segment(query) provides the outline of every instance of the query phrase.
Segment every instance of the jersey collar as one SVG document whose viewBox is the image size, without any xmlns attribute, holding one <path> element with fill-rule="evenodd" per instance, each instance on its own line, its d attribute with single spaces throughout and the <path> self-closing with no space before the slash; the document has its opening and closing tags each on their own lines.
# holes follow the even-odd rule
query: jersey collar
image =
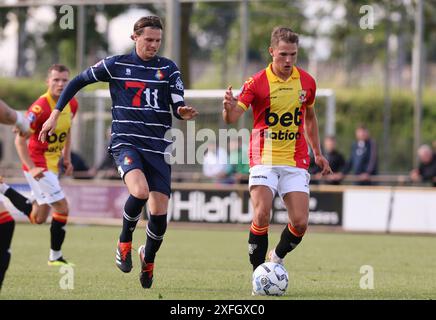
<svg viewBox="0 0 436 320">
<path fill-rule="evenodd" d="M 151 59 L 146 61 L 142 59 L 137 55 L 136 50 L 134 47 L 131 54 L 134 59 L 139 63 L 143 65 L 143 64 L 147 64 L 152 63 L 157 59 L 159 58 L 158 55 L 155 56 Z"/>
<path fill-rule="evenodd" d="M 54 99 L 51 95 L 49 91 L 47 89 L 47 92 L 42 96 L 45 96 L 52 110 L 54 109 L 56 105 L 56 101 Z"/>
<path fill-rule="evenodd" d="M 287 83 L 292 81 L 293 80 L 298 79 L 300 78 L 300 74 L 298 70 L 294 64 L 293 69 L 291 75 L 286 81 L 275 75 L 272 70 L 272 63 L 270 63 L 266 69 L 267 76 L 270 81 L 272 82 L 276 82 Z"/>
</svg>

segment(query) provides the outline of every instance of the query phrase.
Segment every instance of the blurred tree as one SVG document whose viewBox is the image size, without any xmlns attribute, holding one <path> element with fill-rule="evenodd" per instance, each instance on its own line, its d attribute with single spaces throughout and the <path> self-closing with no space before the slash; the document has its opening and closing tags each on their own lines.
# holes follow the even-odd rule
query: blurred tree
<svg viewBox="0 0 436 320">
<path fill-rule="evenodd" d="M 343 19 L 336 22 L 330 36 L 333 44 L 332 59 L 342 61 L 348 78 L 343 84 L 351 86 L 358 85 L 362 75 L 361 66 L 387 62 L 391 64 L 393 80 L 397 81 L 399 87 L 404 85 L 402 78 L 404 66 L 411 63 L 411 59 L 413 47 L 414 19 L 415 6 L 413 2 L 402 0 L 384 0 L 380 1 L 370 0 L 330 0 L 335 7 L 342 6 L 346 12 Z M 424 6 L 424 39 L 428 61 L 436 61 L 436 7 L 433 1 L 425 1 Z M 360 12 L 361 7 L 370 5 L 374 10 L 375 22 L 374 29 L 361 29 L 359 23 L 364 14 Z M 322 16 L 330 15 L 330 12 L 320 12 Z M 388 60 L 389 48 L 392 52 Z"/>
<path fill-rule="evenodd" d="M 185 88 L 190 88 L 191 86 L 190 66 L 191 50 L 191 40 L 190 29 L 191 19 L 193 11 L 193 3 L 181 3 L 181 21 L 180 36 L 181 40 L 180 65 L 179 67 L 182 75 Z"/>
<path fill-rule="evenodd" d="M 4 38 L 3 37 L 4 30 L 8 22 L 8 15 L 10 11 L 10 8 L 2 7 L 0 9 L 0 39 Z"/>
<path fill-rule="evenodd" d="M 14 14 L 16 18 L 18 23 L 17 42 L 17 53 L 16 62 L 17 66 L 15 74 L 18 77 L 28 76 L 28 66 L 26 57 L 28 53 L 27 50 L 30 43 L 32 39 L 27 32 L 26 26 L 28 7 L 4 7 L 0 9 L 0 40 L 3 35 L 3 32 L 9 22 L 8 16 L 10 13 Z M 17 0 L 20 2 L 21 0 Z"/>
<path fill-rule="evenodd" d="M 18 7 L 14 10 L 16 15 L 18 23 L 18 41 L 16 65 L 17 65 L 16 72 L 16 77 L 23 77 L 29 75 L 26 65 L 27 65 L 26 56 L 27 51 L 29 42 L 28 41 L 29 36 L 26 29 L 26 25 L 28 8 L 26 7 Z"/>
<path fill-rule="evenodd" d="M 62 16 L 59 12 L 60 6 L 54 7 L 56 15 L 56 20 L 51 24 L 46 32 L 42 36 L 43 41 L 35 49 L 39 57 L 47 59 L 47 64 L 39 64 L 37 67 L 37 73 L 44 73 L 48 64 L 61 63 L 71 66 L 75 66 L 76 60 L 76 55 L 77 28 L 72 29 L 64 29 L 60 28 L 60 20 Z M 86 65 L 91 65 L 107 55 L 108 50 L 107 27 L 108 23 L 102 28 L 98 26 L 97 18 L 99 15 L 103 17 L 108 21 L 126 11 L 130 7 L 127 5 L 112 5 L 106 6 L 101 5 L 97 6 L 86 6 L 85 15 L 85 58 L 84 60 Z M 77 25 L 77 16 L 76 11 L 74 17 L 75 21 L 74 25 Z"/>
<path fill-rule="evenodd" d="M 238 3 L 197 3 L 192 18 L 192 29 L 194 30 L 196 43 L 203 51 L 208 56 L 212 59 L 214 63 L 219 65 L 222 68 L 220 73 L 221 77 L 220 86 L 224 88 L 227 84 L 228 78 L 228 66 L 229 58 L 228 54 L 229 48 L 229 35 L 234 24 L 237 23 L 238 8 Z"/>
<path fill-rule="evenodd" d="M 291 28 L 295 32 L 307 37 L 312 35 L 304 28 L 304 20 L 305 18 L 303 14 L 304 6 L 304 1 L 300 0 L 294 1 L 279 0 L 275 1 L 260 1 L 250 2 L 250 38 L 249 49 L 250 58 L 265 61 L 270 61 L 270 56 L 268 52 L 268 48 L 270 44 L 271 33 L 274 27 L 279 26 L 286 26 Z M 304 59 L 305 53 L 301 51 L 299 53 L 299 57 Z"/>
</svg>

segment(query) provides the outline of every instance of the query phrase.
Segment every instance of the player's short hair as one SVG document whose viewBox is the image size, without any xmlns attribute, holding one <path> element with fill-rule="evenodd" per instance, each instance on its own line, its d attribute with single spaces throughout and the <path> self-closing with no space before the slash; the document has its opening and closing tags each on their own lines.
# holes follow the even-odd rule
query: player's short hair
<svg viewBox="0 0 436 320">
<path fill-rule="evenodd" d="M 298 45 L 299 41 L 299 37 L 297 33 L 295 33 L 291 28 L 279 26 L 274 28 L 271 34 L 271 47 L 277 47 L 279 42 L 279 41 L 283 41 L 287 43 L 294 43 Z"/>
<path fill-rule="evenodd" d="M 162 22 L 160 18 L 156 16 L 145 16 L 136 21 L 134 25 L 133 32 L 134 34 L 141 35 L 143 31 L 144 28 L 149 27 L 155 29 L 159 29 L 163 30 Z"/>
<path fill-rule="evenodd" d="M 50 76 L 52 71 L 54 70 L 58 72 L 66 72 L 70 73 L 70 72 L 69 68 L 62 64 L 54 64 L 49 67 L 47 74 L 48 78 Z"/>
<path fill-rule="evenodd" d="M 359 123 L 356 127 L 356 130 L 360 129 L 368 131 L 368 130 L 367 126 L 363 123 Z"/>
</svg>

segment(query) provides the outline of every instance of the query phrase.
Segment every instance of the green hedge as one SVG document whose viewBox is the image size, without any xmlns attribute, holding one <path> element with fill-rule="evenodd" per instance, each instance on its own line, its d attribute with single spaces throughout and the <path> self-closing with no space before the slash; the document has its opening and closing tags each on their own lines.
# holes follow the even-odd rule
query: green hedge
<svg viewBox="0 0 436 320">
<path fill-rule="evenodd" d="M 41 95 L 45 93 L 47 89 L 46 80 L 38 78 L 0 78 L 0 98 L 10 105 L 13 108 L 20 110 L 26 109 Z M 99 82 L 90 86 L 89 86 L 84 89 L 86 91 L 90 91 L 103 88 L 108 88 L 106 83 Z"/>
<path fill-rule="evenodd" d="M 41 95 L 46 91 L 46 85 L 45 80 L 39 79 L 35 79 L 25 78 L 21 79 L 15 78 L 9 79 L 0 79 L 0 98 L 10 105 L 12 107 L 16 109 L 22 110 L 26 109 Z"/>
</svg>

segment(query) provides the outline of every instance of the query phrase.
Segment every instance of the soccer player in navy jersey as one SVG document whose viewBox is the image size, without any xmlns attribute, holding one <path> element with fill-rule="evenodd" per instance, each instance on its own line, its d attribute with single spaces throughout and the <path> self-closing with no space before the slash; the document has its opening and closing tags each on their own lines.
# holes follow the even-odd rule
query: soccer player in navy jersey
<svg viewBox="0 0 436 320">
<path fill-rule="evenodd" d="M 57 123 L 58 116 L 67 102 L 84 86 L 99 81 L 109 82 L 112 104 L 112 133 L 109 151 L 113 156 L 130 195 L 124 206 L 123 225 L 116 252 L 116 263 L 121 272 L 130 272 L 132 268 L 131 252 L 132 244 L 132 234 L 140 217 L 142 210 L 148 200 L 149 218 L 146 232 L 147 238 L 145 246 L 141 246 L 138 251 L 141 262 L 140 282 L 143 288 L 150 288 L 152 284 L 155 255 L 161 246 L 167 225 L 167 211 L 170 194 L 171 168 L 164 158 L 168 146 L 172 141 L 165 139 L 165 133 L 172 127 L 172 115 L 179 119 L 189 120 L 194 118 L 198 113 L 192 106 L 185 106 L 183 85 L 180 72 L 174 62 L 157 54 L 161 44 L 163 26 L 159 17 L 153 16 L 139 18 L 135 24 L 131 37 L 135 44 L 135 48 L 130 54 L 107 57 L 78 75 L 65 89 L 49 119 L 45 123 L 39 137 L 44 142 L 51 135 Z"/>
</svg>

